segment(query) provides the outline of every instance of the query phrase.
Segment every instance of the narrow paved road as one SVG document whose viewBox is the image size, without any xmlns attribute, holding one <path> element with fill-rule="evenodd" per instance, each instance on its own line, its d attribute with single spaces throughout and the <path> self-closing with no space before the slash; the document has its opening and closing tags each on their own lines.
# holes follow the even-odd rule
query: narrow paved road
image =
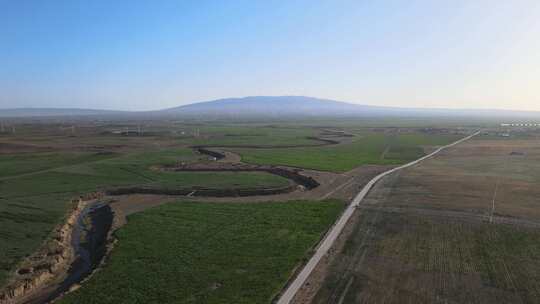
<svg viewBox="0 0 540 304">
<path fill-rule="evenodd" d="M 357 207 L 362 201 L 374 185 L 382 178 L 397 171 L 413 166 L 431 157 L 448 148 L 452 147 L 469 139 L 479 134 L 482 131 L 478 131 L 473 134 L 448 145 L 438 148 L 433 152 L 421 158 L 406 164 L 382 173 L 370 180 L 353 200 L 331 230 L 327 234 L 324 240 L 322 241 L 314 254 L 298 275 L 286 289 L 277 302 L 277 304 L 289 304 L 295 295 L 305 282 L 322 258 L 327 253 L 345 226 Z"/>
</svg>

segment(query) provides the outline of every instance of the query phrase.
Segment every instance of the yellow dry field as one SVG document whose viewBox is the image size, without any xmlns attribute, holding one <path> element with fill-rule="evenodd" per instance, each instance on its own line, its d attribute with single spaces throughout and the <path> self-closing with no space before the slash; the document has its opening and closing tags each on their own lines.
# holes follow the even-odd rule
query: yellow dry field
<svg viewBox="0 0 540 304">
<path fill-rule="evenodd" d="M 471 213 L 488 217 L 507 217 L 540 221 L 540 140 L 486 140 L 480 139 L 470 141 L 446 151 L 436 157 L 417 166 L 403 171 L 386 179 L 374 190 L 366 204 L 371 207 L 381 205 L 404 209 L 431 209 L 443 211 L 455 211 Z"/>
<path fill-rule="evenodd" d="M 309 298 L 297 299 L 298 303 L 310 302 L 315 303 L 540 303 L 540 141 L 533 139 L 492 139 L 481 137 L 457 146 L 419 165 L 386 178 L 376 186 L 354 215 L 347 232 L 340 237 L 328 263 L 322 284 Z"/>
</svg>

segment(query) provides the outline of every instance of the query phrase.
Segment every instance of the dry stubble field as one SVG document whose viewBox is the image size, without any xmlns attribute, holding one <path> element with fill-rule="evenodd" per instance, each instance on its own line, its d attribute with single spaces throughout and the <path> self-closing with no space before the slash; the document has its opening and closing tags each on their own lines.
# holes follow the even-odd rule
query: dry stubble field
<svg viewBox="0 0 540 304">
<path fill-rule="evenodd" d="M 301 291 L 296 299 L 298 303 L 538 303 L 540 299 L 540 189 L 540 142 L 533 138 L 493 138 L 489 136 L 482 136 L 443 152 L 435 158 L 387 178 L 377 185 L 353 217 L 349 227 L 337 242 L 332 254 L 315 277 L 310 278 L 310 286 Z"/>
</svg>

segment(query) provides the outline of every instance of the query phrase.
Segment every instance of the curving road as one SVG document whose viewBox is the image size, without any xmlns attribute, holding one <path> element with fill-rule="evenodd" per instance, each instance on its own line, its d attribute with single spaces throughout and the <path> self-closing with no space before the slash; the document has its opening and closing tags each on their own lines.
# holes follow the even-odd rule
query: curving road
<svg viewBox="0 0 540 304">
<path fill-rule="evenodd" d="M 353 200 L 331 230 L 327 234 L 324 239 L 319 245 L 315 253 L 294 280 L 290 284 L 282 294 L 276 304 L 289 304 L 298 291 L 303 285 L 309 276 L 315 268 L 323 256 L 327 253 L 345 226 L 357 207 L 362 201 L 374 185 L 382 178 L 397 171 L 413 166 L 431 157 L 448 148 L 452 147 L 469 139 L 479 134 L 482 131 L 478 131 L 473 134 L 448 145 L 440 147 L 433 152 L 421 158 L 406 164 L 382 173 L 378 175 L 368 182 Z"/>
</svg>

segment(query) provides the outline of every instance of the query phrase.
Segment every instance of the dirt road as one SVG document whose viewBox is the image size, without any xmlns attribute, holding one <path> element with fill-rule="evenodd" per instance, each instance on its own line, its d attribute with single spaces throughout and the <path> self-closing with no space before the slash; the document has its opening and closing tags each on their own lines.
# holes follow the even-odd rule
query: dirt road
<svg viewBox="0 0 540 304">
<path fill-rule="evenodd" d="M 469 139 L 479 134 L 482 131 L 478 131 L 473 134 L 446 146 L 440 147 L 431 153 L 419 159 L 401 166 L 389 170 L 378 175 L 368 182 L 349 205 L 345 211 L 333 227 L 327 234 L 324 239 L 319 245 L 314 254 L 302 270 L 292 282 L 287 287 L 278 300 L 276 304 L 289 304 L 297 292 L 304 284 L 309 276 L 321 260 L 327 253 L 349 220 L 351 216 L 373 186 L 382 178 L 397 171 L 413 166 L 427 159 L 432 157 L 445 149 L 452 147 Z"/>
</svg>

